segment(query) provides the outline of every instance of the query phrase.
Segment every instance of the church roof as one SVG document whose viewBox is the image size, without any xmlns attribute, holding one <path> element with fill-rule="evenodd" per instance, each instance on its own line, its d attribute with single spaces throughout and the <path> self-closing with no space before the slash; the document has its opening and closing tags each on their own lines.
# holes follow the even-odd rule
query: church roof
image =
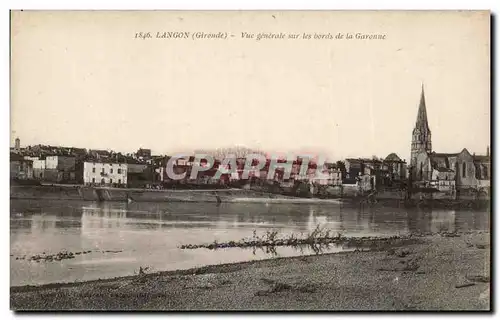
<svg viewBox="0 0 500 320">
<path fill-rule="evenodd" d="M 431 158 L 433 157 L 437 158 L 450 157 L 454 157 L 458 155 L 458 153 L 439 153 L 433 152 L 430 154 Z"/>
<path fill-rule="evenodd" d="M 483 162 L 488 162 L 490 161 L 490 157 L 486 155 L 473 155 L 473 159 L 474 161 Z"/>
<path fill-rule="evenodd" d="M 430 131 L 428 123 L 427 116 L 425 99 L 424 88 L 422 83 L 421 96 L 418 111 L 416 123 L 416 128 L 424 129 L 428 131 Z"/>
</svg>

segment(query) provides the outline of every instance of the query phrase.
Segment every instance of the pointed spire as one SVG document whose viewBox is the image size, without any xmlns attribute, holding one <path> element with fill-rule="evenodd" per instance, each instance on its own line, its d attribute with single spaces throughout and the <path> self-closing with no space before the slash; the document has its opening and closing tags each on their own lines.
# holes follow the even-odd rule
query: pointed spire
<svg viewBox="0 0 500 320">
<path fill-rule="evenodd" d="M 419 128 L 429 130 L 429 124 L 428 126 L 426 107 L 425 101 L 424 86 L 422 82 L 421 91 L 421 95 L 418 112 L 417 116 L 416 127 Z"/>
</svg>

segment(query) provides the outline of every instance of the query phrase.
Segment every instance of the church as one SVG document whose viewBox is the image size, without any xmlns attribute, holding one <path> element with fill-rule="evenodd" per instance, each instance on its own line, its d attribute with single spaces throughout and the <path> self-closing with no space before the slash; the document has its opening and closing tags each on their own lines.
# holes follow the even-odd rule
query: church
<svg viewBox="0 0 500 320">
<path fill-rule="evenodd" d="M 410 169 L 411 180 L 418 185 L 422 187 L 433 187 L 443 191 L 462 191 L 473 189 L 487 192 L 490 186 L 491 166 L 489 147 L 486 148 L 486 155 L 480 155 L 472 154 L 465 148 L 456 153 L 438 153 L 432 150 L 432 146 L 431 131 L 428 123 L 425 97 L 423 85 L 422 86 L 421 93 L 416 122 L 412 134 Z"/>
</svg>

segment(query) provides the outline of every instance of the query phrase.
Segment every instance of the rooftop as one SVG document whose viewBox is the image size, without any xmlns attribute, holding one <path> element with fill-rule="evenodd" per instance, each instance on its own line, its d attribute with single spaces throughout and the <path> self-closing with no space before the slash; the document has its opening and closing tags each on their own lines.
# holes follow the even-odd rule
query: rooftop
<svg viewBox="0 0 500 320">
<path fill-rule="evenodd" d="M 458 155 L 458 153 L 439 153 L 433 152 L 429 155 L 432 157 L 453 157 Z"/>
<path fill-rule="evenodd" d="M 396 153 L 392 153 L 388 155 L 385 159 L 385 161 L 402 162 L 402 160 Z"/>
<path fill-rule="evenodd" d="M 98 163 L 115 164 L 128 164 L 123 162 L 114 161 L 111 159 L 87 159 L 82 162 L 87 163 Z"/>
</svg>

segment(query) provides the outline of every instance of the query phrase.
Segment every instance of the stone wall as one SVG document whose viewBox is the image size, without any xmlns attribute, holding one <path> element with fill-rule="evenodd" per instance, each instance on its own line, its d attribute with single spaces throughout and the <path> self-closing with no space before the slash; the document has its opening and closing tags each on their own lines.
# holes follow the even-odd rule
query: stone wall
<svg viewBox="0 0 500 320">
<path fill-rule="evenodd" d="M 152 190 L 121 188 L 99 188 L 76 186 L 16 186 L 12 185 L 10 189 L 10 199 L 34 199 L 57 200 L 75 200 L 98 201 L 128 201 L 129 198 L 134 201 L 157 202 L 176 202 L 180 201 L 187 202 L 229 202 L 248 199 L 260 199 L 289 200 L 294 199 L 303 200 L 299 198 L 242 189 L 204 190 Z"/>
</svg>

